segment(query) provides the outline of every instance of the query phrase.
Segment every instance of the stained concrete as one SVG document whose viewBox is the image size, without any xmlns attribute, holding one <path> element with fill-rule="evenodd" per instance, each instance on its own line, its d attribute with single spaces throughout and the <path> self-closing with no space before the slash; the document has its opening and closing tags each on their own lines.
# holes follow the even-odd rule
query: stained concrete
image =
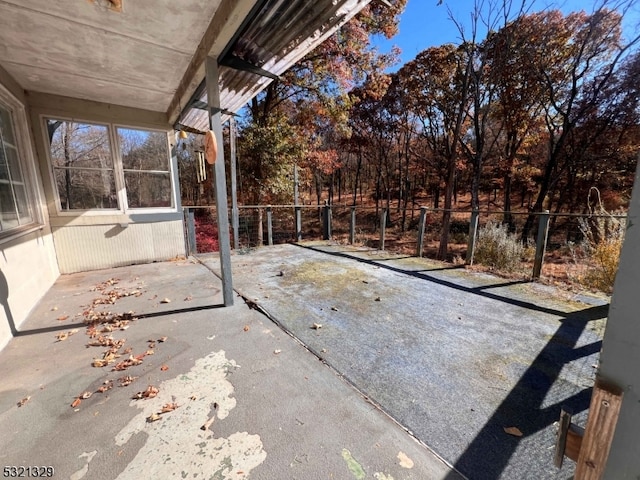
<svg viewBox="0 0 640 480">
<path fill-rule="evenodd" d="M 221 309 L 220 282 L 205 266 L 189 261 L 176 261 L 61 276 L 23 325 L 20 333 L 0 354 L 0 465 L 5 466 L 54 466 L 55 478 L 84 479 L 202 478 L 225 479 L 374 479 L 379 480 L 460 478 L 438 456 L 421 444 L 272 321 L 238 299 L 235 306 Z M 106 347 L 89 347 L 83 319 L 94 299 L 108 299 L 112 290 L 129 293 L 112 304 L 97 304 L 95 311 L 135 312 L 128 329 L 111 332 L 114 340 L 125 338 L 134 356 L 146 352 L 154 340 L 153 355 L 145 355 L 141 364 L 124 371 L 112 371 L 113 364 L 100 368 L 91 366 L 94 358 L 101 358 Z M 133 400 L 134 393 L 145 391 L 149 385 L 159 388 L 156 398 Z M 150 424 L 146 419 L 173 402 L 179 407 Z M 139 377 L 128 386 L 118 387 L 118 379 L 127 375 Z M 84 392 L 94 393 L 72 408 L 73 399 Z M 116 385 L 101 394 L 98 389 L 111 379 Z M 109 279 L 118 280 L 103 291 L 95 288 Z M 65 339 L 57 342 L 56 335 L 74 332 Z M 213 422 L 206 431 L 200 428 L 213 417 Z M 22 407 L 16 404 L 30 396 Z"/>
<path fill-rule="evenodd" d="M 467 272 L 464 268 L 414 258 L 320 242 L 264 248 L 232 257 L 235 287 L 256 304 L 416 436 L 471 479 L 571 479 L 574 465 L 569 459 L 560 471 L 553 466 L 556 421 L 563 405 L 575 411 L 575 422 L 584 426 L 608 307 L 599 300 L 589 304 L 573 300 L 571 295 L 533 283 L 506 280 L 494 276 Z M 215 257 L 201 259 L 214 270 L 218 269 Z M 504 428 L 519 428 L 522 438 L 507 434 Z"/>
</svg>

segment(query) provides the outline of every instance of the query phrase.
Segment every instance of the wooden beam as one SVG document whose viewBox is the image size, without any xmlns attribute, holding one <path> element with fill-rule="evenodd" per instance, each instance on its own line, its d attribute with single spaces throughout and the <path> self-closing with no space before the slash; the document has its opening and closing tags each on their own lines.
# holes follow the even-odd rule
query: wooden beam
<svg viewBox="0 0 640 480">
<path fill-rule="evenodd" d="M 571 424 L 567 432 L 565 451 L 564 455 L 575 462 L 578 461 L 583 441 L 584 435 L 584 429 L 574 424 Z"/>
<path fill-rule="evenodd" d="M 202 38 L 182 78 L 166 113 L 169 124 L 173 125 L 177 121 L 182 109 L 188 101 L 205 76 L 205 70 L 204 65 L 205 61 L 215 47 L 218 52 L 213 52 L 215 57 L 226 45 L 251 9 L 255 1 L 222 0 Z"/>
<path fill-rule="evenodd" d="M 608 384 L 601 379 L 597 379 L 594 388 L 591 400 L 588 420 L 577 463 L 574 480 L 598 480 L 602 478 L 605 469 L 619 414 L 622 401 L 623 393 L 621 389 L 615 386 Z"/>
</svg>

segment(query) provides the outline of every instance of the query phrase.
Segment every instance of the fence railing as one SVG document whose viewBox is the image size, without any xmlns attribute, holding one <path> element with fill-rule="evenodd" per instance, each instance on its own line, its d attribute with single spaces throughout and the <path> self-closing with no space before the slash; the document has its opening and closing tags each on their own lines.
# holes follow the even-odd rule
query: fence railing
<svg viewBox="0 0 640 480">
<path fill-rule="evenodd" d="M 261 246 L 308 240 L 331 240 L 346 244 L 360 245 L 382 250 L 387 250 L 423 257 L 436 258 L 441 234 L 443 209 L 423 207 L 402 211 L 396 208 L 382 208 L 340 205 L 251 205 L 238 207 L 238 228 L 230 233 L 233 249 L 240 250 Z M 580 225 L 580 218 L 590 221 L 601 219 L 625 219 L 620 215 L 588 215 L 542 212 L 518 212 L 450 210 L 449 240 L 446 260 L 472 265 L 474 260 L 479 230 L 489 222 L 508 223 L 510 233 L 521 236 L 528 216 L 533 215 L 536 220 L 530 227 L 531 250 L 535 251 L 529 265 L 531 278 L 540 278 L 545 262 L 556 263 L 571 261 L 571 246 L 579 243 L 584 235 Z M 218 251 L 215 207 L 184 207 L 184 213 L 187 254 Z"/>
</svg>

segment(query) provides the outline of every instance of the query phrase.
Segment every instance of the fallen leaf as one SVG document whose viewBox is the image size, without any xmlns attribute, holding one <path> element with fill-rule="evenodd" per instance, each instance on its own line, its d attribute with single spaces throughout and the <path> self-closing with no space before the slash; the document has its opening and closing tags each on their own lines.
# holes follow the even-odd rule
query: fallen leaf
<svg viewBox="0 0 640 480">
<path fill-rule="evenodd" d="M 160 337 L 157 341 L 160 343 L 162 343 L 166 342 L 166 341 L 168 337 L 164 336 Z"/>
<path fill-rule="evenodd" d="M 190 395 L 190 400 L 194 401 L 197 400 L 197 396 L 193 395 L 191 397 Z"/>
<path fill-rule="evenodd" d="M 146 419 L 148 423 L 151 423 L 157 421 L 161 419 L 161 416 L 156 413 L 153 413 Z"/>
<path fill-rule="evenodd" d="M 64 315 L 57 317 L 58 322 L 59 321 L 63 321 L 68 319 L 70 317 L 67 315 Z"/>
<path fill-rule="evenodd" d="M 166 371 L 170 368 L 166 365 L 163 365 L 160 367 L 161 371 Z"/>
<path fill-rule="evenodd" d="M 397 456 L 397 457 L 399 461 L 399 465 L 404 468 L 411 469 L 414 465 L 414 464 L 413 460 L 409 458 L 406 454 L 401 451 L 400 451 Z"/>
<path fill-rule="evenodd" d="M 310 327 L 313 329 L 317 330 L 321 328 L 322 328 L 323 325 L 318 323 L 312 323 L 314 324 Z"/>
<path fill-rule="evenodd" d="M 160 413 L 167 413 L 172 411 L 178 408 L 180 406 L 176 403 L 170 403 L 163 405 Z"/>
<path fill-rule="evenodd" d="M 120 387 L 125 387 L 129 385 L 135 381 L 138 377 L 137 376 L 133 376 L 127 375 L 129 376 L 122 377 L 117 380 L 120 382 Z"/>
<path fill-rule="evenodd" d="M 84 392 L 78 396 L 78 398 L 83 399 L 87 399 L 91 397 L 92 393 L 93 392 L 87 391 Z"/>
<path fill-rule="evenodd" d="M 20 400 L 17 404 L 18 407 L 22 407 L 24 405 L 30 400 L 31 396 L 28 396 Z"/>
<path fill-rule="evenodd" d="M 165 303 L 169 303 L 172 301 L 168 298 L 165 298 L 161 300 L 160 303 L 167 304 Z"/>
<path fill-rule="evenodd" d="M 377 297 L 376 296 L 375 301 L 380 302 L 381 301 L 381 297 Z"/>
<path fill-rule="evenodd" d="M 190 295 L 186 296 L 188 297 L 185 297 L 184 301 L 190 301 L 194 298 Z"/>
<path fill-rule="evenodd" d="M 147 342 L 149 343 L 148 348 L 151 349 L 155 348 L 155 341 L 148 340 L 150 341 Z"/>
<path fill-rule="evenodd" d="M 505 427 L 503 428 L 505 432 L 506 433 L 510 435 L 518 437 L 522 437 L 523 435 L 523 433 L 516 427 Z"/>
<path fill-rule="evenodd" d="M 275 351 L 274 349 L 274 354 L 276 354 L 276 355 L 281 353 L 281 350 L 280 349 L 276 349 Z"/>
<path fill-rule="evenodd" d="M 64 332 L 56 335 L 56 338 L 58 342 L 66 340 L 68 337 L 69 336 L 68 333 Z"/>
<path fill-rule="evenodd" d="M 334 311 L 338 311 L 338 308 L 334 307 L 331 307 L 331 310 Z"/>
<path fill-rule="evenodd" d="M 150 355 L 154 355 L 154 350 L 152 349 L 148 349 L 145 353 L 145 355 L 149 356 Z"/>
<path fill-rule="evenodd" d="M 57 308 L 59 307 L 55 306 L 51 308 L 51 311 L 56 311 L 59 309 Z"/>
<path fill-rule="evenodd" d="M 247 325 L 245 325 L 243 329 L 246 333 L 247 332 L 250 330 L 250 327 Z"/>
<path fill-rule="evenodd" d="M 76 398 L 72 403 L 70 406 L 73 408 L 75 408 L 79 406 L 81 402 L 81 400 L 80 398 Z"/>
</svg>

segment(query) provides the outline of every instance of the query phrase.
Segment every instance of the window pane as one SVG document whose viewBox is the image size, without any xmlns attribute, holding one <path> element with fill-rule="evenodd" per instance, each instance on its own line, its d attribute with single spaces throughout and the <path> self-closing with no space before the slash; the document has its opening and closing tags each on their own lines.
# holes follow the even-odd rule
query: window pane
<svg viewBox="0 0 640 480">
<path fill-rule="evenodd" d="M 50 140 L 51 160 L 54 167 L 72 167 L 113 169 L 113 165 L 107 127 L 103 125 L 96 125 L 47 119 L 47 127 Z"/>
<path fill-rule="evenodd" d="M 11 181 L 16 182 L 22 182 L 23 178 L 16 149 L 10 146 L 5 145 L 5 152 L 7 157 L 9 169 L 11 177 Z"/>
<path fill-rule="evenodd" d="M 171 207 L 171 182 L 169 173 L 155 173 L 126 171 L 124 172 L 128 203 L 130 208 Z"/>
<path fill-rule="evenodd" d="M 15 137 L 12 124 L 10 112 L 4 108 L 0 107 L 0 135 L 4 141 L 9 143 L 15 146 Z"/>
<path fill-rule="evenodd" d="M 7 159 L 4 154 L 5 150 L 2 143 L 0 138 L 0 180 L 9 180 L 9 172 L 8 168 Z"/>
<path fill-rule="evenodd" d="M 0 182 L 0 221 L 2 226 L 2 230 L 6 230 L 15 227 L 19 226 L 19 223 L 14 200 L 12 189 L 10 184 L 6 182 Z"/>
<path fill-rule="evenodd" d="M 103 170 L 86 170 L 64 169 L 55 169 L 55 177 L 62 210 L 105 208 L 113 209 L 118 208 L 114 175 L 113 171 Z"/>
<path fill-rule="evenodd" d="M 118 128 L 117 131 L 124 169 L 165 171 L 169 171 L 169 156 L 167 134 L 164 132 L 154 132 L 131 129 Z"/>
<path fill-rule="evenodd" d="M 20 184 L 14 184 L 14 192 L 18 209 L 19 221 L 20 225 L 24 225 L 32 222 L 33 218 L 28 200 L 25 186 Z"/>
</svg>

